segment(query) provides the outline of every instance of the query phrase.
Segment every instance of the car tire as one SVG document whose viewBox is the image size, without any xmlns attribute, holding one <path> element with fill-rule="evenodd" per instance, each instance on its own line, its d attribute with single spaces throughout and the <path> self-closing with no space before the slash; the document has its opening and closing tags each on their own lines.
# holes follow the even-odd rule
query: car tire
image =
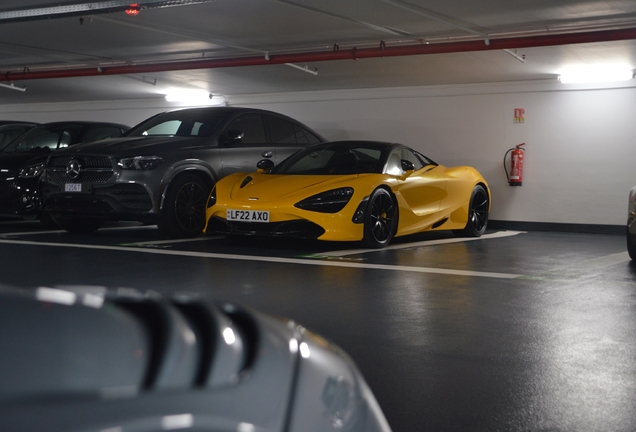
<svg viewBox="0 0 636 432">
<path fill-rule="evenodd" d="M 364 231 L 364 242 L 368 247 L 375 248 L 382 248 L 389 244 L 395 234 L 398 220 L 397 206 L 390 192 L 383 188 L 377 188 L 371 195 L 368 201 L 365 214 Z"/>
<path fill-rule="evenodd" d="M 104 224 L 105 220 L 95 219 L 83 218 L 60 216 L 53 216 L 52 218 L 55 223 L 61 228 L 72 234 L 90 234 L 95 232 Z"/>
<path fill-rule="evenodd" d="M 206 203 L 212 188 L 211 182 L 207 182 L 196 175 L 188 174 L 183 174 L 175 179 L 169 184 L 165 199 L 162 215 L 158 221 L 157 224 L 162 233 L 171 238 L 192 238 L 196 237 L 202 233 L 205 226 Z"/>
<path fill-rule="evenodd" d="M 636 260 L 636 235 L 632 235 L 629 231 L 629 228 L 627 228 L 627 236 L 626 234 L 627 242 L 627 247 L 628 253 L 630 257 L 632 260 Z"/>
<path fill-rule="evenodd" d="M 460 230 L 455 230 L 452 232 L 461 237 L 478 237 L 485 233 L 487 226 L 488 218 L 489 200 L 487 190 L 481 185 L 477 185 L 473 190 L 470 198 L 467 223 L 464 229 Z"/>
</svg>

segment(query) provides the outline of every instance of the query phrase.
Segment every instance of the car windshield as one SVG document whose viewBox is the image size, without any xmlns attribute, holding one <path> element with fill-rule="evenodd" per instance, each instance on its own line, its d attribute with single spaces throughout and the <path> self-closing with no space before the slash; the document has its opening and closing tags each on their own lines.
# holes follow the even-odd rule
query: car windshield
<svg viewBox="0 0 636 432">
<path fill-rule="evenodd" d="M 227 112 L 214 112 L 208 109 L 182 110 L 163 113 L 152 117 L 131 129 L 125 136 L 131 137 L 154 136 L 175 136 L 190 137 L 195 136 L 204 137 L 209 136 L 215 131 L 222 119 L 226 117 Z"/>
<path fill-rule="evenodd" d="M 63 125 L 46 125 L 38 126 L 17 138 L 4 148 L 3 153 L 38 151 L 48 151 L 66 147 L 76 141 L 76 138 L 81 132 L 84 126 L 76 124 L 67 124 Z"/>
<path fill-rule="evenodd" d="M 32 126 L 14 126 L 16 127 L 8 126 L 0 127 L 0 152 L 4 151 L 5 148 L 14 140 L 30 128 Z"/>
<path fill-rule="evenodd" d="M 322 144 L 310 147 L 293 155 L 274 168 L 270 172 L 274 174 L 347 174 L 381 173 L 384 159 L 383 154 L 388 146 L 379 143 L 359 142 L 342 142 Z"/>
</svg>

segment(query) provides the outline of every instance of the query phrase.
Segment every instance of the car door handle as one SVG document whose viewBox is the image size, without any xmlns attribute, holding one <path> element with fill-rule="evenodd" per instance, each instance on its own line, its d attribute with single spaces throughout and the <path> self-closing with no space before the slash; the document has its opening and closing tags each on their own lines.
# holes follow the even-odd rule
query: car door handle
<svg viewBox="0 0 636 432">
<path fill-rule="evenodd" d="M 273 152 L 271 151 L 266 151 L 262 153 L 262 157 L 269 158 L 271 158 L 273 156 Z"/>
</svg>

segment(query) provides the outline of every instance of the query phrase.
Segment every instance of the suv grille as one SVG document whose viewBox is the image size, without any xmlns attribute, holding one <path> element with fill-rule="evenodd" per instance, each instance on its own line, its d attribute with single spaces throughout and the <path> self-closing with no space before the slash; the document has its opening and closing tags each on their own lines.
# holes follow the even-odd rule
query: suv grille
<svg viewBox="0 0 636 432">
<path fill-rule="evenodd" d="M 51 157 L 47 166 L 47 180 L 53 183 L 107 183 L 112 177 L 114 172 L 110 158 L 106 156 L 93 156 L 95 155 L 81 156 L 66 155 L 62 156 Z M 77 178 L 72 178 L 66 174 L 66 170 L 67 164 L 73 159 L 79 160 L 82 165 L 83 169 Z"/>
<path fill-rule="evenodd" d="M 81 161 L 86 168 L 112 168 L 112 164 L 110 158 L 106 156 L 76 156 L 67 155 L 61 156 L 51 157 L 48 163 L 48 167 L 59 167 L 66 168 L 68 162 L 72 159 L 77 159 Z"/>
<path fill-rule="evenodd" d="M 109 181 L 113 174 L 113 170 L 107 171 L 88 171 L 88 168 L 82 172 L 79 177 L 74 179 L 68 176 L 65 171 L 57 170 L 53 170 L 49 168 L 47 171 L 47 180 L 54 183 L 105 183 Z"/>
</svg>

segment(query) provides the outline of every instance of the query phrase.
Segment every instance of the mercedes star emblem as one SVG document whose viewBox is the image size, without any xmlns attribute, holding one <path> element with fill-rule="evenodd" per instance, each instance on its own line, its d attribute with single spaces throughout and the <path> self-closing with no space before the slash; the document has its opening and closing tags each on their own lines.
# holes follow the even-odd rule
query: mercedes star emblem
<svg viewBox="0 0 636 432">
<path fill-rule="evenodd" d="M 79 176 L 82 169 L 82 166 L 80 162 L 76 159 L 72 159 L 67 163 L 66 170 L 66 174 L 72 179 L 77 179 Z"/>
</svg>

